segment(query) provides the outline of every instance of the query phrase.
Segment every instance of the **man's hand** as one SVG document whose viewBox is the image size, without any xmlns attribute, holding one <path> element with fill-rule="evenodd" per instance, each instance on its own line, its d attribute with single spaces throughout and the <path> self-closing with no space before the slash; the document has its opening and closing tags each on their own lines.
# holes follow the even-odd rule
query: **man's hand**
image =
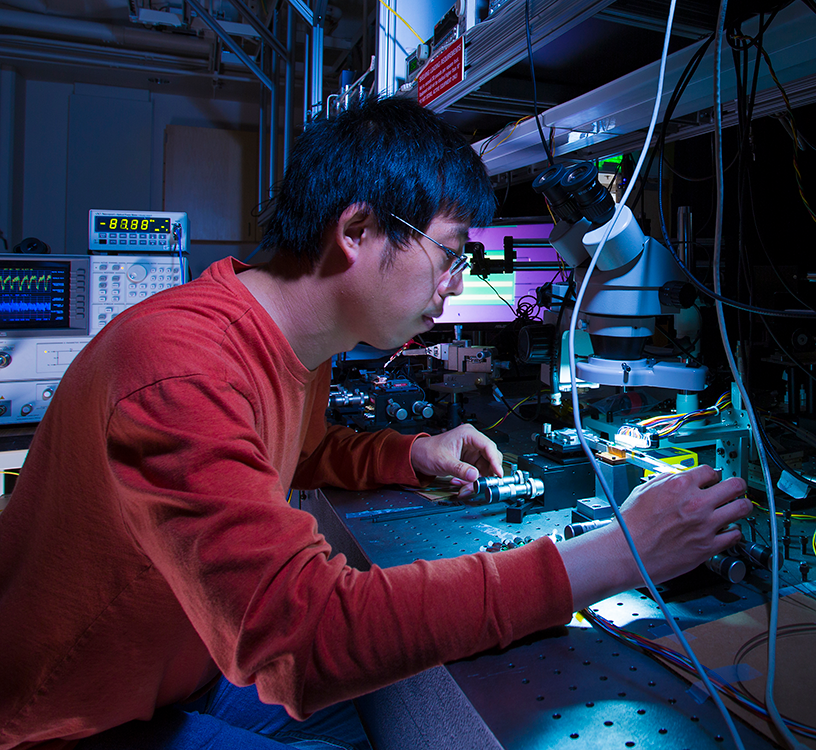
<svg viewBox="0 0 816 750">
<path fill-rule="evenodd" d="M 622 514 L 649 575 L 657 583 L 673 578 L 692 569 L 740 540 L 741 534 L 734 522 L 749 515 L 752 509 L 751 502 L 743 496 L 747 486 L 742 479 L 734 478 L 720 481 L 720 474 L 708 466 L 700 466 L 677 474 L 663 474 L 646 482 L 634 490 L 622 506 Z M 572 584 L 574 603 L 576 610 L 620 591 L 642 585 L 642 580 L 618 523 L 558 544 Z"/>
<path fill-rule="evenodd" d="M 452 476 L 454 484 L 470 485 L 483 475 L 496 476 L 503 476 L 502 455 L 495 443 L 469 424 L 465 424 L 438 435 L 418 438 L 413 444 L 411 452 L 411 462 L 415 472 L 429 476 Z"/>
</svg>

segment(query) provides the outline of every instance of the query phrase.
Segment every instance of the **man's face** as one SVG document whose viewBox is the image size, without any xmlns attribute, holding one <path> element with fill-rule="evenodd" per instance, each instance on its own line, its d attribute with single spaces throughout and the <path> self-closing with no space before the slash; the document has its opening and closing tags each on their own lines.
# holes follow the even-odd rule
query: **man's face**
<svg viewBox="0 0 816 750">
<path fill-rule="evenodd" d="M 442 314 L 446 297 L 462 293 L 463 283 L 461 273 L 451 276 L 450 269 L 452 261 L 446 251 L 427 238 L 412 238 L 406 248 L 391 248 L 393 259 L 380 268 L 380 280 L 372 291 L 373 305 L 370 309 L 370 330 L 365 341 L 373 346 L 383 349 L 390 349 L 401 345 L 416 335 L 424 333 L 433 327 L 434 319 Z M 460 254 L 467 239 L 467 226 L 458 221 L 438 216 L 429 225 L 424 234 Z M 381 258 L 385 258 L 390 248 L 384 238 Z"/>
</svg>

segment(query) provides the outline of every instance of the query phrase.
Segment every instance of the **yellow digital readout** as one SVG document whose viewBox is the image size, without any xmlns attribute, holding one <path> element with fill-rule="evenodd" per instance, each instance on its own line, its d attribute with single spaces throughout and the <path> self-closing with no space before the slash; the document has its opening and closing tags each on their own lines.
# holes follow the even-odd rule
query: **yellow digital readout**
<svg viewBox="0 0 816 750">
<path fill-rule="evenodd" d="M 170 233 L 171 229 L 170 217 L 162 218 L 139 216 L 113 216 L 103 217 L 97 216 L 95 220 L 94 232 L 133 232 L 156 233 Z"/>
</svg>

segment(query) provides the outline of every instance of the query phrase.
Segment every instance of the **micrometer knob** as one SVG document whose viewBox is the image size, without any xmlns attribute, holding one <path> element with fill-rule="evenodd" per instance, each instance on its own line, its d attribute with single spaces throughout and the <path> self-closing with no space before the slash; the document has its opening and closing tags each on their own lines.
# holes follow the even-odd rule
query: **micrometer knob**
<svg viewBox="0 0 816 750">
<path fill-rule="evenodd" d="M 746 559 L 755 566 L 764 568 L 770 570 L 772 567 L 772 548 L 757 542 L 749 542 L 744 540 L 739 542 L 733 547 L 726 551 L 730 554 L 735 555 Z M 780 566 L 784 562 L 780 552 L 779 559 Z"/>
<path fill-rule="evenodd" d="M 705 564 L 708 568 L 728 581 L 732 583 L 738 583 L 744 579 L 747 571 L 747 569 L 744 561 L 731 555 L 720 553 L 707 560 Z"/>
<path fill-rule="evenodd" d="M 431 418 L 434 414 L 433 407 L 427 401 L 417 401 L 413 403 L 412 408 L 414 415 L 427 419 Z"/>
<path fill-rule="evenodd" d="M 391 417 L 399 421 L 403 421 L 407 419 L 408 415 L 407 409 L 394 400 L 390 400 L 386 408 L 386 413 Z"/>
</svg>

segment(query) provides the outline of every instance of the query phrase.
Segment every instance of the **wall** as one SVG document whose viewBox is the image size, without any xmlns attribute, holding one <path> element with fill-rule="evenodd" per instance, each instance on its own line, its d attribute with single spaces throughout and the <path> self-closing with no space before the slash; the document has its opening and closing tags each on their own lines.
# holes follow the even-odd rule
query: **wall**
<svg viewBox="0 0 816 750">
<path fill-rule="evenodd" d="M 0 135 L 1 139 L 18 158 L 21 179 L 15 181 L 10 201 L 0 197 L 9 208 L 5 214 L 19 212 L 18 226 L 0 227 L 7 235 L 10 247 L 27 237 L 35 236 L 50 245 L 53 252 L 85 253 L 86 208 L 138 209 L 162 210 L 164 131 L 169 124 L 258 131 L 258 104 L 151 93 L 147 90 L 17 79 L 15 94 L 0 98 L 4 102 L 12 101 L 24 113 L 16 133 Z M 220 243 L 196 241 L 195 226 L 191 226 L 191 268 L 195 277 L 213 260 L 230 255 L 245 258 L 255 247 L 255 243 Z M 105 197 L 107 205 L 84 205 L 82 201 L 100 201 Z"/>
</svg>

